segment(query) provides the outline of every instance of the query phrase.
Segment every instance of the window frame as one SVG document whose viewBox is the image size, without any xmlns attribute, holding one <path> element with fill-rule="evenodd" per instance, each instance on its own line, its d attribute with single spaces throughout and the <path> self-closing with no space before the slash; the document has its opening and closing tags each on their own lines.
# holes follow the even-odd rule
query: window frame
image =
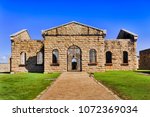
<svg viewBox="0 0 150 117">
<path fill-rule="evenodd" d="M 44 63 L 44 55 L 42 51 L 38 51 L 40 52 L 37 52 L 36 57 L 37 57 L 36 60 L 36 65 L 43 65 Z M 41 59 L 43 59 L 41 61 L 43 62 L 39 63 L 37 62 L 41 60 L 37 60 L 41 58 Z M 41 55 L 42 56 L 39 55 L 40 53 Z"/>
<path fill-rule="evenodd" d="M 105 56 L 105 61 L 106 59 L 105 63 L 106 61 L 105 65 L 108 66 L 112 66 L 112 52 L 110 51 L 106 51 Z"/>
<path fill-rule="evenodd" d="M 91 65 L 91 66 L 93 65 L 94 66 L 97 65 L 97 52 L 96 49 L 91 49 L 89 50 L 89 62 L 88 65 Z M 92 55 L 93 53 L 92 52 L 94 52 L 94 56 Z M 94 62 L 92 62 L 94 60 Z M 94 58 L 93 58 L 94 57 Z M 95 60 L 94 59 L 95 59 Z"/>
<path fill-rule="evenodd" d="M 129 55 L 127 51 L 123 51 L 122 60 L 122 66 L 128 66 L 129 64 L 129 56 L 128 58 Z"/>
<path fill-rule="evenodd" d="M 22 52 L 20 53 L 20 65 L 19 66 L 26 66 L 26 53 L 25 52 Z M 22 59 L 23 59 L 24 62 L 22 63 Z M 24 57 L 22 58 L 22 57 Z M 24 55 L 23 55 L 24 54 Z"/>
</svg>

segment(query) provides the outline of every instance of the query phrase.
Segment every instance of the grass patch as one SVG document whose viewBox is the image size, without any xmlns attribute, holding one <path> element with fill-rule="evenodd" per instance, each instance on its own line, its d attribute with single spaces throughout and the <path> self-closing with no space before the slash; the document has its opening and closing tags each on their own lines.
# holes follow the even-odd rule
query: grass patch
<svg viewBox="0 0 150 117">
<path fill-rule="evenodd" d="M 148 76 L 131 71 L 106 71 L 108 72 L 100 73 L 94 73 L 94 77 L 103 84 L 105 85 L 120 97 L 123 99 L 138 100 L 150 100 L 150 76 Z"/>
<path fill-rule="evenodd" d="M 37 95 L 53 82 L 59 75 L 59 73 L 44 74 L 40 73 L 20 73 L 16 74 L 1 74 L 0 77 L 0 100 L 30 100 L 34 99 Z"/>
</svg>

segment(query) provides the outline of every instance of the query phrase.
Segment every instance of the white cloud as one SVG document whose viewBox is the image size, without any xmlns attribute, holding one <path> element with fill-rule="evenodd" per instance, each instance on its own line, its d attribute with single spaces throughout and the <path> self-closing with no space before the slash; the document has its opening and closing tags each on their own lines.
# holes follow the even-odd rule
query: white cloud
<svg viewBox="0 0 150 117">
<path fill-rule="evenodd" d="M 8 63 L 8 56 L 0 56 L 0 63 Z"/>
</svg>

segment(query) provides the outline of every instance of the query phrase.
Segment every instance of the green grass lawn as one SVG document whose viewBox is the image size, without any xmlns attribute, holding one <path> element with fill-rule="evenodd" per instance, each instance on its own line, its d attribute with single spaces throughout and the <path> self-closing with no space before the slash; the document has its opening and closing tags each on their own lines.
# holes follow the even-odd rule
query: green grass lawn
<svg viewBox="0 0 150 117">
<path fill-rule="evenodd" d="M 30 100 L 36 98 L 36 96 L 54 81 L 59 75 L 59 73 L 46 74 L 38 73 L 19 73 L 17 74 L 0 74 L 0 100 Z"/>
<path fill-rule="evenodd" d="M 123 99 L 138 100 L 150 100 L 150 75 L 145 75 L 137 73 L 141 71 L 136 72 L 130 71 L 106 71 L 108 72 L 100 73 L 94 73 L 94 77 L 99 81 L 110 89 L 120 97 Z M 149 73 L 150 73 L 150 72 L 146 71 Z"/>
</svg>

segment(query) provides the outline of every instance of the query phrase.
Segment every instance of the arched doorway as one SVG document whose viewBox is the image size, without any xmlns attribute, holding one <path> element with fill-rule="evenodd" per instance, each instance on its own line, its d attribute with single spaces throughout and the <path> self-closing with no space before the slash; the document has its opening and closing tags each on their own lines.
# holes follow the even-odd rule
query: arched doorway
<svg viewBox="0 0 150 117">
<path fill-rule="evenodd" d="M 70 71 L 82 71 L 82 55 L 81 50 L 78 46 L 72 45 L 74 46 L 70 46 L 68 49 L 67 54 L 67 70 Z"/>
</svg>

